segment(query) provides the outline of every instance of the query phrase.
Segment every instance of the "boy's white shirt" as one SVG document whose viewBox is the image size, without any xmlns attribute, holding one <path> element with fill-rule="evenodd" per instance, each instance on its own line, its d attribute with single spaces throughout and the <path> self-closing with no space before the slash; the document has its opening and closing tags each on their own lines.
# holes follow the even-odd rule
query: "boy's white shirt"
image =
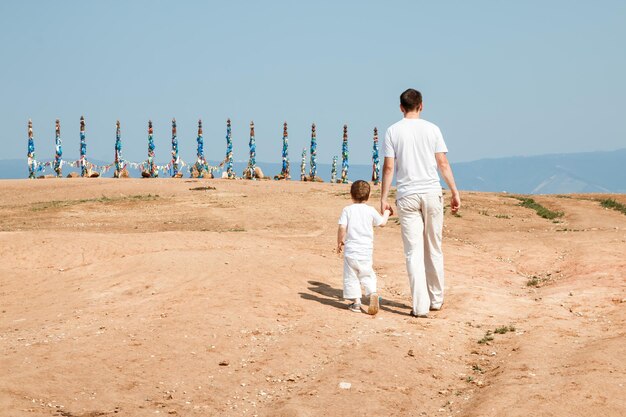
<svg viewBox="0 0 626 417">
<path fill-rule="evenodd" d="M 364 203 L 354 203 L 344 208 L 339 219 L 338 225 L 346 226 L 346 231 L 344 252 L 344 256 L 350 258 L 358 260 L 367 260 L 372 258 L 374 233 L 373 226 L 379 226 L 384 222 L 384 218 L 372 207 Z"/>
</svg>

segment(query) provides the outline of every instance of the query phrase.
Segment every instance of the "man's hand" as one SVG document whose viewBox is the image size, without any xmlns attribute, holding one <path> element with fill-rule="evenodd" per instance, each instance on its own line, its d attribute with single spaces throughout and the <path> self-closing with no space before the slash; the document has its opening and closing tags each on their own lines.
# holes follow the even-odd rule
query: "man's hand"
<svg viewBox="0 0 626 417">
<path fill-rule="evenodd" d="M 343 252 L 343 248 L 344 244 L 342 241 L 340 244 L 339 243 L 336 249 L 336 252 L 337 254 L 341 254 Z"/>
<path fill-rule="evenodd" d="M 387 209 L 388 210 L 390 211 L 390 215 L 393 215 L 394 212 L 392 206 L 386 201 L 388 200 L 382 200 L 381 198 L 381 202 L 380 211 L 383 215 Z"/>
<path fill-rule="evenodd" d="M 451 205 L 450 203 L 452 213 L 457 213 L 461 205 L 461 201 L 460 196 L 458 193 L 453 193 L 451 199 Z"/>
</svg>

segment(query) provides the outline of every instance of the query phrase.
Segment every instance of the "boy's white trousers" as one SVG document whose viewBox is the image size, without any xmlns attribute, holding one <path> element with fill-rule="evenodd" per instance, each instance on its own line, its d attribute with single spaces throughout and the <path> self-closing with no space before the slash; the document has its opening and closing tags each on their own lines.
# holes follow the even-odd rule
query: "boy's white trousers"
<svg viewBox="0 0 626 417">
<path fill-rule="evenodd" d="M 428 314 L 430 307 L 440 308 L 443 303 L 444 293 L 444 274 L 442 244 L 443 214 L 443 198 L 440 192 L 422 194 L 413 194 L 402 198 L 396 201 L 400 222 L 406 260 L 406 264 L 412 296 L 412 305 L 413 313 L 419 315 Z"/>
<path fill-rule="evenodd" d="M 344 262 L 343 279 L 344 283 L 343 288 L 343 297 L 346 299 L 360 299 L 362 295 L 361 290 L 361 285 L 363 285 L 366 297 L 376 292 L 377 278 L 372 266 L 372 259 L 364 260 L 360 260 L 347 257 L 344 256 Z"/>
</svg>

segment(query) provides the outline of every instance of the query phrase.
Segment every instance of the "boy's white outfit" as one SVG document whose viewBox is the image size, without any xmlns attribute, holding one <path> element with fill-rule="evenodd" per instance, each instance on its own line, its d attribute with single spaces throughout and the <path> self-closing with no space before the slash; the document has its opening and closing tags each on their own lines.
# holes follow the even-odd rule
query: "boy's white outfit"
<svg viewBox="0 0 626 417">
<path fill-rule="evenodd" d="M 366 297 L 376 292 L 377 278 L 372 265 L 374 226 L 379 226 L 384 222 L 384 218 L 372 207 L 364 203 L 356 203 L 343 208 L 338 224 L 346 227 L 345 244 L 344 248 L 343 295 L 345 299 L 360 299 L 362 295 L 361 290 L 361 284 L 364 288 Z"/>
<path fill-rule="evenodd" d="M 413 313 L 419 315 L 427 315 L 430 308 L 439 309 L 443 303 L 444 275 L 442 246 L 443 210 L 442 190 L 437 170 L 436 153 L 444 153 L 448 151 L 439 128 L 434 124 L 422 119 L 410 119 L 404 118 L 387 129 L 384 145 L 385 157 L 395 157 L 395 166 L 397 190 L 396 203 L 400 220 L 406 263 L 412 295 Z"/>
</svg>

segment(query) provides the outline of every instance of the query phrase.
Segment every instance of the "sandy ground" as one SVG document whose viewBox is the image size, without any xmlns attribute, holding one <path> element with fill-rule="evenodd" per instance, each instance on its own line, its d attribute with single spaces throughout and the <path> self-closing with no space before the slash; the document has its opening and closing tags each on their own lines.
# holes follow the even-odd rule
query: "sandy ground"
<svg viewBox="0 0 626 417">
<path fill-rule="evenodd" d="M 244 416 L 622 416 L 626 414 L 626 215 L 602 208 L 591 196 L 535 197 L 543 206 L 566 213 L 558 222 L 543 219 L 505 194 L 465 193 L 461 218 L 445 213 L 446 299 L 444 309 L 427 319 L 412 318 L 399 227 L 395 220 L 376 232 L 375 263 L 384 304 L 378 316 L 350 313 L 341 297 L 342 261 L 333 252 L 340 208 L 349 203 L 348 185 L 211 180 L 177 180 L 49 179 L 0 181 L 0 415 L 5 416 Z M 509 325 L 516 329 L 479 344 L 487 331 Z M 626 195 L 612 196 L 626 204 Z M 536 287 L 526 285 L 535 276 Z"/>
</svg>

